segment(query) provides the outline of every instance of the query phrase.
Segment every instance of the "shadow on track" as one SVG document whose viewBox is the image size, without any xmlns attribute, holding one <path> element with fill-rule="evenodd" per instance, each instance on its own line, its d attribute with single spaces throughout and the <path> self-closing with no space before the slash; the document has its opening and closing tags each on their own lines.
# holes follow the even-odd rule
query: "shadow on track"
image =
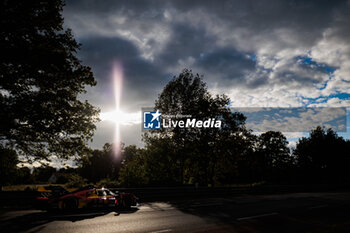
<svg viewBox="0 0 350 233">
<path fill-rule="evenodd" d="M 127 209 L 87 209 L 81 210 L 61 211 L 55 210 L 57 211 L 18 211 L 8 212 L 1 215 L 0 228 L 0 232 L 37 232 L 41 230 L 46 227 L 44 225 L 54 221 L 68 221 L 75 222 L 83 220 L 90 219 L 114 213 L 114 216 L 118 216 L 122 214 L 127 214 L 134 213 L 140 209 L 137 208 L 131 208 Z M 31 230 L 35 227 L 35 231 Z"/>
<path fill-rule="evenodd" d="M 231 198 L 208 198 L 179 201 L 167 201 L 168 204 L 186 214 L 198 216 L 207 221 L 219 225 L 229 227 L 229 232 L 257 232 L 261 233 L 284 232 L 288 233 L 303 232 L 324 232 L 328 233 L 333 232 L 350 232 L 350 196 L 346 193 L 343 194 L 339 193 L 334 195 L 302 194 L 254 196 L 246 196 Z"/>
</svg>

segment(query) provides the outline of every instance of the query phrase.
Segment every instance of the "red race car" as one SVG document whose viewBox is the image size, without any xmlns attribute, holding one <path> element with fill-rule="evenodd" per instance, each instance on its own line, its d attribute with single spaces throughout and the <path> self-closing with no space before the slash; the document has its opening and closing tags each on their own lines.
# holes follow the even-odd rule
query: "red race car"
<svg viewBox="0 0 350 233">
<path fill-rule="evenodd" d="M 97 188 L 90 186 L 79 189 L 72 192 L 68 192 L 67 190 L 60 186 L 45 186 L 39 190 L 40 195 L 38 195 L 37 200 L 39 208 L 44 209 L 64 209 L 69 210 L 85 208 L 101 207 L 118 208 L 129 208 L 133 206 L 137 205 L 137 198 L 131 193 L 125 193 L 113 192 L 108 189 L 102 188 Z"/>
</svg>

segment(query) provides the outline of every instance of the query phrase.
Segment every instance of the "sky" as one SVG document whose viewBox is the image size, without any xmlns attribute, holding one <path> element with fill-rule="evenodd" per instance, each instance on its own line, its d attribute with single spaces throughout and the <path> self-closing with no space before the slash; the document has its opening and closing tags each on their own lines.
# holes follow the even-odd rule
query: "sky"
<svg viewBox="0 0 350 233">
<path fill-rule="evenodd" d="M 128 121 L 120 125 L 120 138 L 126 145 L 135 144 L 142 147 L 140 122 L 136 119 L 142 107 L 151 107 L 165 85 L 186 67 L 202 76 L 212 94 L 227 94 L 231 99 L 231 107 L 349 107 L 350 100 L 350 1 L 283 1 L 279 0 L 239 1 L 169 1 L 161 0 L 155 1 L 67 0 L 63 13 L 65 20 L 65 27 L 72 29 L 75 39 L 83 45 L 77 55 L 84 64 L 91 67 L 97 81 L 97 86 L 87 88 L 87 93 L 81 97 L 101 109 L 104 114 L 115 110 L 115 93 L 112 76 L 113 64 L 118 63 L 123 71 L 120 105 L 121 110 Z M 107 142 L 112 142 L 115 134 L 115 125 L 113 121 L 104 120 L 97 124 L 97 128 L 91 147 L 100 148 Z M 285 134 L 293 144 L 301 136 L 306 136 L 305 132 L 289 132 Z M 338 133 L 346 138 L 350 138 L 349 133 Z"/>
</svg>

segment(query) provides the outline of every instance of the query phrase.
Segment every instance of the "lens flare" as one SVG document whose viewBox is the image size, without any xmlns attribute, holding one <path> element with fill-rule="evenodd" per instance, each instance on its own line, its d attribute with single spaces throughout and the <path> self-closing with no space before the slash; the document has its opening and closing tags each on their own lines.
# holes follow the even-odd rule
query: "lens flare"
<svg viewBox="0 0 350 233">
<path fill-rule="evenodd" d="M 122 87 L 123 71 L 121 65 L 118 63 L 114 63 L 113 68 L 113 82 L 114 88 L 115 102 L 116 112 L 120 112 L 120 101 L 122 93 Z M 121 152 L 120 130 L 120 121 L 115 121 L 116 126 L 115 127 L 114 146 L 114 150 L 116 157 L 119 157 Z"/>
<path fill-rule="evenodd" d="M 126 113 L 121 110 L 117 111 L 116 109 L 115 111 L 100 113 L 100 117 L 102 121 L 108 121 L 116 123 L 119 123 L 119 125 L 130 126 L 130 125 L 139 124 L 141 123 L 141 112 L 130 113 Z"/>
<path fill-rule="evenodd" d="M 129 126 L 141 123 L 141 112 L 127 113 L 123 112 L 120 108 L 120 104 L 121 100 L 122 92 L 123 70 L 121 65 L 118 63 L 114 63 L 112 69 L 112 75 L 114 92 L 115 102 L 115 110 L 107 112 L 100 113 L 100 117 L 102 121 L 109 121 L 115 123 L 115 128 L 113 146 L 113 150 L 116 159 L 120 159 L 121 149 L 120 126 L 125 125 Z"/>
</svg>

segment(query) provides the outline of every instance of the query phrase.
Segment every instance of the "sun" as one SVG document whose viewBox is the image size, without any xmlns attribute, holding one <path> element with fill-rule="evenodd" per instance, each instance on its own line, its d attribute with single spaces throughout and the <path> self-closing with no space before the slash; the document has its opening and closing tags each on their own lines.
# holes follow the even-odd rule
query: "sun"
<svg viewBox="0 0 350 233">
<path fill-rule="evenodd" d="M 128 114 L 126 114 L 122 111 L 120 110 L 117 110 L 113 111 L 99 114 L 102 121 L 110 121 L 116 123 L 122 124 L 128 121 Z"/>
<path fill-rule="evenodd" d="M 114 62 L 112 69 L 112 75 L 114 91 L 115 110 L 108 112 L 100 113 L 100 119 L 103 121 L 109 121 L 115 123 L 115 128 L 114 143 L 113 141 L 115 156 L 119 158 L 121 151 L 120 128 L 120 126 L 125 125 L 130 125 L 139 124 L 141 121 L 141 112 L 130 113 L 126 113 L 120 109 L 120 104 L 122 92 L 123 69 L 120 63 Z"/>
<path fill-rule="evenodd" d="M 114 143 L 114 148 L 115 156 L 117 157 L 120 155 L 121 151 L 120 131 L 120 127 L 124 125 L 124 126 L 138 124 L 141 122 L 141 112 L 131 113 L 126 113 L 120 110 L 116 109 L 116 110 L 110 112 L 100 113 L 100 118 L 102 121 L 106 121 L 113 122 L 115 125 Z"/>
<path fill-rule="evenodd" d="M 121 65 L 117 62 L 116 61 L 113 65 L 112 74 L 114 90 L 115 104 L 115 111 L 105 113 L 101 113 L 100 116 L 102 120 L 107 120 L 115 122 L 115 128 L 114 143 L 114 148 L 115 156 L 119 158 L 121 151 L 120 130 L 120 125 L 124 119 L 125 118 L 125 114 L 120 110 L 120 103 L 122 91 L 122 87 L 123 71 Z"/>
<path fill-rule="evenodd" d="M 141 121 L 141 112 L 129 113 L 125 113 L 124 111 L 120 110 L 114 110 L 114 111 L 102 113 L 100 113 L 100 119 L 103 121 L 108 121 L 112 122 L 116 124 L 123 125 L 130 125 L 139 124 Z"/>
</svg>

